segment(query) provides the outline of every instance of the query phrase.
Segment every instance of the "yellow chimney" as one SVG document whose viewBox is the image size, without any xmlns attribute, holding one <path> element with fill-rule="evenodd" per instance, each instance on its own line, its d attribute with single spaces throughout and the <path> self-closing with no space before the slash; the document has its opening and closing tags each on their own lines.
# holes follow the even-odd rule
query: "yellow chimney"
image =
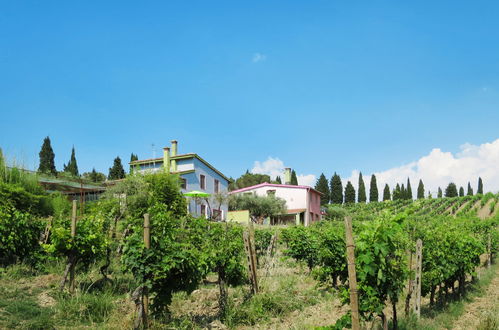
<svg viewBox="0 0 499 330">
<path fill-rule="evenodd" d="M 163 166 L 166 172 L 169 173 L 170 171 L 170 148 L 168 147 L 164 147 L 163 150 Z"/>
<path fill-rule="evenodd" d="M 178 143 L 176 140 L 172 140 L 171 143 L 171 148 L 172 150 L 171 155 L 172 157 L 177 156 L 178 148 Z M 176 172 L 177 170 L 177 164 L 175 159 L 172 159 L 171 162 L 171 170 L 172 172 Z"/>
</svg>

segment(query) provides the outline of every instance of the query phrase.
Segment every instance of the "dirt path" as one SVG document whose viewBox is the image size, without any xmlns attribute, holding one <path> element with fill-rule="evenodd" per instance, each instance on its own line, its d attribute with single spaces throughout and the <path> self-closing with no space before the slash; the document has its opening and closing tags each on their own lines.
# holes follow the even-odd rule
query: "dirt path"
<svg viewBox="0 0 499 330">
<path fill-rule="evenodd" d="M 498 271 L 496 270 L 494 277 L 486 290 L 486 294 L 480 297 L 476 297 L 473 301 L 465 306 L 465 312 L 453 323 L 453 329 L 461 330 L 470 329 L 476 329 L 481 320 L 485 319 L 488 313 L 493 313 L 499 310 L 499 280 Z"/>
<path fill-rule="evenodd" d="M 490 211 L 490 205 L 496 200 L 493 198 L 491 198 L 482 208 L 477 211 L 477 216 L 483 219 L 487 218 L 491 216 Z"/>
</svg>

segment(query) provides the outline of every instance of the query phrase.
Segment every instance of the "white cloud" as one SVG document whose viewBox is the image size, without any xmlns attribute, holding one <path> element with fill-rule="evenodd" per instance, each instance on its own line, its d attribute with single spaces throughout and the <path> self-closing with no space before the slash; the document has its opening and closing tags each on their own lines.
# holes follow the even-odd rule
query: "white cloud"
<svg viewBox="0 0 499 330">
<path fill-rule="evenodd" d="M 415 196 L 419 179 L 422 179 L 425 186 L 426 194 L 431 190 L 433 197 L 440 186 L 443 191 L 449 182 L 454 182 L 458 187 L 462 186 L 466 192 L 468 182 L 470 182 L 473 189 L 476 193 L 478 177 L 482 178 L 484 185 L 484 191 L 499 192 L 499 139 L 490 143 L 486 143 L 479 145 L 474 145 L 467 143 L 460 146 L 460 152 L 453 154 L 450 152 L 445 152 L 438 148 L 433 149 L 429 154 L 422 157 L 417 161 L 376 173 L 375 173 L 380 193 L 387 182 L 392 190 L 397 183 L 405 183 L 409 176 L 413 193 Z M 357 187 L 359 170 L 354 170 L 349 178 L 343 181 L 345 182 L 349 180 Z M 370 174 L 363 173 L 366 185 L 366 189 L 369 190 Z"/>
<path fill-rule="evenodd" d="M 255 63 L 261 62 L 266 60 L 267 56 L 264 54 L 259 53 L 255 53 L 252 58 L 252 62 Z"/>
<path fill-rule="evenodd" d="M 251 173 L 258 174 L 266 174 L 270 176 L 273 181 L 279 175 L 283 181 L 284 177 L 284 170 L 286 166 L 284 164 L 279 158 L 268 157 L 268 159 L 262 162 L 258 161 L 254 161 L 254 166 L 251 170 Z M 297 174 L 298 183 L 301 185 L 314 186 L 316 181 L 316 176 L 312 174 Z"/>
</svg>

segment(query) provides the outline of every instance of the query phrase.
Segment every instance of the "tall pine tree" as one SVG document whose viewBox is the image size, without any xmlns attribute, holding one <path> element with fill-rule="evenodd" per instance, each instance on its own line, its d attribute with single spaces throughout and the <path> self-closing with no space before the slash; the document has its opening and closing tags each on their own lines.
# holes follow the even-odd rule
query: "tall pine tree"
<svg viewBox="0 0 499 330">
<path fill-rule="evenodd" d="M 464 188 L 461 186 L 459 190 L 459 196 L 462 197 L 464 196 Z"/>
<path fill-rule="evenodd" d="M 276 183 L 278 184 L 282 184 L 282 181 L 280 176 L 277 176 L 276 179 Z"/>
<path fill-rule="evenodd" d="M 351 203 L 355 203 L 356 195 L 355 190 L 353 186 L 349 180 L 345 188 L 345 202 L 346 204 Z"/>
<path fill-rule="evenodd" d="M 402 184 L 400 190 L 400 195 L 399 199 L 405 200 L 406 198 L 407 200 L 407 192 L 404 184 Z"/>
<path fill-rule="evenodd" d="M 407 182 L 406 193 L 405 198 L 408 200 L 412 200 L 413 198 L 412 190 L 410 182 L 410 180 L 408 177 Z"/>
<path fill-rule="evenodd" d="M 469 196 L 473 196 L 473 190 L 471 186 L 470 182 L 468 182 L 467 191 L 467 195 Z"/>
<path fill-rule="evenodd" d="M 376 176 L 373 174 L 372 174 L 370 183 L 370 187 L 369 202 L 378 202 L 379 198 L 377 183 Z"/>
<path fill-rule="evenodd" d="M 330 191 L 331 197 L 330 199 L 332 204 L 342 204 L 343 202 L 343 188 L 341 179 L 339 175 L 335 172 L 333 176 L 330 181 Z"/>
<path fill-rule="evenodd" d="M 399 184 L 400 183 L 397 183 L 395 188 L 393 192 L 393 196 L 392 197 L 394 201 L 402 199 L 402 193 L 401 188 Z"/>
<path fill-rule="evenodd" d="M 479 195 L 483 195 L 483 183 L 481 177 L 479 177 L 478 182 L 477 194 Z"/>
<path fill-rule="evenodd" d="M 290 184 L 293 185 L 298 185 L 297 175 L 296 174 L 295 170 L 292 170 L 291 176 L 291 180 Z"/>
<path fill-rule="evenodd" d="M 417 199 L 422 199 L 426 198 L 424 196 L 425 191 L 423 182 L 420 178 L 417 190 Z"/>
<path fill-rule="evenodd" d="M 359 174 L 358 187 L 358 202 L 361 203 L 365 203 L 367 199 L 365 185 L 363 179 L 361 171 Z"/>
<path fill-rule="evenodd" d="M 109 168 L 109 172 L 108 179 L 110 180 L 114 180 L 121 179 L 125 177 L 125 172 L 122 165 L 120 157 L 116 157 L 114 160 L 113 167 Z"/>
<path fill-rule="evenodd" d="M 39 153 L 39 157 L 40 161 L 38 171 L 43 173 L 56 175 L 57 173 L 54 160 L 55 155 L 51 146 L 51 142 L 48 136 L 44 140 L 41 149 Z"/>
<path fill-rule="evenodd" d="M 328 181 L 324 174 L 322 173 L 316 183 L 315 188 L 318 191 L 322 193 L 321 200 L 321 205 L 327 205 L 329 202 L 330 197 L 330 193 Z"/>
<path fill-rule="evenodd" d="M 77 176 L 79 175 L 77 163 L 75 155 L 75 151 L 74 146 L 73 146 L 70 159 L 67 165 L 64 165 L 64 172 L 66 172 L 72 175 L 73 176 Z"/>
<path fill-rule="evenodd" d="M 452 183 L 449 183 L 445 190 L 445 197 L 456 197 L 458 196 L 458 192 L 457 187 L 455 184 L 456 183 L 450 182 Z"/>
<path fill-rule="evenodd" d="M 383 192 L 383 201 L 387 201 L 391 200 L 391 196 L 390 189 L 388 185 L 389 184 L 385 184 L 385 186 Z"/>
<path fill-rule="evenodd" d="M 438 198 L 442 198 L 443 197 L 442 190 L 439 186 L 438 188 L 438 192 L 437 196 Z"/>
</svg>

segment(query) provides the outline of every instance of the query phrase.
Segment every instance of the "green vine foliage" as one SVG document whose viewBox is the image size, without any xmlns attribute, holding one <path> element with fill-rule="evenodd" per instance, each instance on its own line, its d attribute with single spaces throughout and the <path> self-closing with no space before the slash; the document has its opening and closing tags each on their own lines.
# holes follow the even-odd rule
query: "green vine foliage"
<svg viewBox="0 0 499 330">
<path fill-rule="evenodd" d="M 313 271 L 319 281 L 323 283 L 331 283 L 333 287 L 336 287 L 339 279 L 344 284 L 348 276 L 347 269 L 347 265 L 345 261 L 346 250 L 344 226 L 342 222 L 323 222 L 317 224 L 317 233 L 319 242 L 318 249 L 319 267 Z"/>
<path fill-rule="evenodd" d="M 310 271 L 318 264 L 319 260 L 318 256 L 319 246 L 319 240 L 316 232 L 311 227 L 293 226 L 282 231 L 282 238 L 287 247 L 285 254 L 299 261 L 304 261 L 307 265 Z"/>
<path fill-rule="evenodd" d="M 76 263 L 83 267 L 88 267 L 91 263 L 96 261 L 103 256 L 109 243 L 107 232 L 109 225 L 108 219 L 103 215 L 99 213 L 86 215 L 77 221 L 76 237 L 71 237 L 71 219 L 67 217 L 60 218 L 55 220 L 51 230 L 51 240 L 49 244 L 45 244 L 44 247 L 47 252 L 55 256 L 74 257 Z"/>
<path fill-rule="evenodd" d="M 191 292 L 197 288 L 200 282 L 207 274 L 212 266 L 210 246 L 208 235 L 208 220 L 200 218 L 194 218 L 180 217 L 168 210 L 164 204 L 157 204 L 149 209 L 151 232 L 151 248 L 146 250 L 143 240 L 142 224 L 139 220 L 134 221 L 133 234 L 126 240 L 121 261 L 124 269 L 132 273 L 139 283 L 149 288 L 152 300 L 152 311 L 156 314 L 168 313 L 168 306 L 171 302 L 173 293 L 179 291 Z"/>
<path fill-rule="evenodd" d="M 25 261 L 32 265 L 36 265 L 43 252 L 39 243 L 40 235 L 44 227 L 44 223 L 38 218 L 26 212 L 20 211 L 11 206 L 5 205 L 0 205 L 0 265 L 5 265 Z"/>
</svg>

